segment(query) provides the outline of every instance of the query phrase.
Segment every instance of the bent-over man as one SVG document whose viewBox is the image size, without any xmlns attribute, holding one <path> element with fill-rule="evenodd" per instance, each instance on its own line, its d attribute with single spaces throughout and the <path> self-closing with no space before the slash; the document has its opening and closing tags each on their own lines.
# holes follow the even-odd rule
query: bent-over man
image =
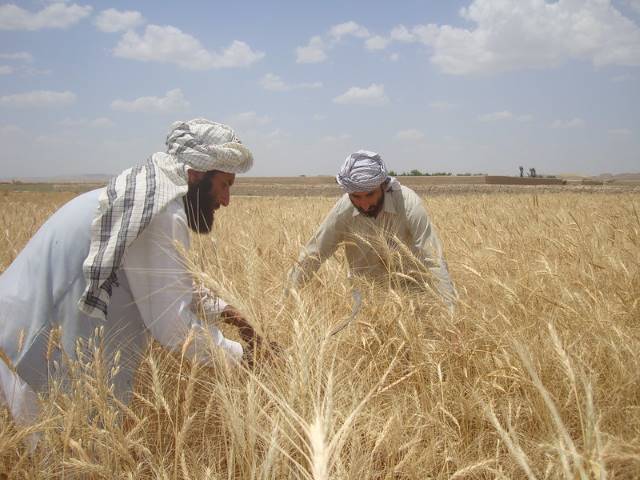
<svg viewBox="0 0 640 480">
<path fill-rule="evenodd" d="M 424 267 L 429 270 L 435 280 L 435 287 L 451 310 L 458 295 L 450 279 L 441 243 L 420 198 L 416 193 L 388 175 L 385 164 L 379 154 L 361 149 L 347 157 L 335 179 L 345 193 L 334 206 L 300 254 L 297 264 L 289 271 L 289 282 L 292 287 L 299 288 L 307 281 L 326 259 L 333 255 L 339 245 L 343 244 L 350 275 L 361 276 L 378 281 L 394 273 L 389 270 L 394 266 L 385 260 L 389 256 L 380 250 L 386 249 L 397 252 L 405 249 Z M 387 247 L 381 248 L 377 241 L 382 236 Z"/>
<path fill-rule="evenodd" d="M 229 206 L 231 188 L 236 174 L 246 172 L 253 165 L 253 156 L 229 126 L 202 119 L 173 123 L 166 141 L 167 153 L 154 153 L 146 163 L 127 170 L 110 181 L 107 187 L 80 195 L 62 207 L 42 226 L 0 278 L 0 400 L 7 404 L 15 420 L 23 424 L 34 420 L 38 412 L 37 392 L 46 392 L 51 376 L 65 377 L 62 356 L 75 359 L 77 340 L 88 341 L 101 326 L 105 359 L 110 364 L 119 356 L 119 372 L 112 378 L 115 396 L 126 403 L 131 393 L 133 376 L 151 336 L 168 349 L 180 348 L 189 334 L 194 338 L 186 353 L 191 358 L 213 363 L 205 348 L 211 340 L 233 364 L 243 356 L 243 345 L 224 337 L 216 327 L 202 324 L 195 312 L 199 310 L 208 315 L 217 315 L 240 328 L 240 334 L 250 345 L 255 338 L 253 330 L 233 308 L 202 287 L 195 287 L 176 244 L 189 248 L 189 232 L 208 233 L 213 226 L 214 212 L 221 206 Z M 51 350 L 50 338 L 58 341 L 62 349 Z"/>
</svg>

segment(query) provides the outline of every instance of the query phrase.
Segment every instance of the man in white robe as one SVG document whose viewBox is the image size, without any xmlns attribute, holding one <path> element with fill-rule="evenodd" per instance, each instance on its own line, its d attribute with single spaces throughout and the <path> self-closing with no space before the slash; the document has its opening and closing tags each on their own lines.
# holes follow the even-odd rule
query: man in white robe
<svg viewBox="0 0 640 480">
<path fill-rule="evenodd" d="M 119 371 L 112 379 L 116 398 L 128 402 L 135 372 L 151 337 L 170 349 L 180 348 L 190 333 L 194 339 L 186 353 L 192 359 L 212 363 L 206 347 L 213 342 L 233 364 L 243 356 L 242 344 L 225 338 L 215 326 L 202 324 L 195 312 L 199 310 L 208 315 L 218 315 L 227 322 L 239 327 L 241 336 L 251 345 L 257 340 L 252 329 L 232 307 L 202 288 L 196 288 L 175 243 L 189 249 L 189 229 L 205 234 L 212 228 L 214 210 L 228 205 L 235 174 L 248 171 L 254 158 L 229 127 L 202 119 L 187 122 L 175 122 L 167 138 L 167 153 L 156 153 L 144 165 L 127 170 L 111 181 L 107 187 L 80 195 L 62 207 L 42 226 L 0 278 L 0 400 L 6 404 L 18 424 L 30 424 L 36 419 L 39 410 L 36 392 L 46 392 L 52 378 L 65 379 L 63 355 L 75 360 L 78 341 L 86 343 L 101 327 L 105 359 L 110 367 L 118 356 Z"/>
<path fill-rule="evenodd" d="M 347 157 L 336 178 L 345 193 L 337 202 L 300 253 L 297 264 L 289 271 L 289 286 L 296 288 L 303 286 L 324 261 L 332 255 L 340 245 L 344 245 L 350 276 L 361 276 L 374 281 L 389 278 L 393 273 L 384 250 L 395 252 L 410 252 L 414 260 L 429 271 L 437 290 L 451 311 L 458 295 L 450 278 L 442 247 L 435 228 L 430 220 L 419 196 L 387 173 L 386 167 L 380 155 L 374 152 L 360 150 Z M 379 243 L 380 237 L 386 243 L 383 248 Z M 353 298 L 360 298 L 356 290 Z"/>
</svg>

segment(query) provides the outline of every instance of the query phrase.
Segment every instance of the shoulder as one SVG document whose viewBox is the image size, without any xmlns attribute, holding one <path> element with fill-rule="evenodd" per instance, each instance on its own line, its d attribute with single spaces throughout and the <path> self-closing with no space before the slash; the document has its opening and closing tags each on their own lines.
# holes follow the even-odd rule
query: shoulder
<svg viewBox="0 0 640 480">
<path fill-rule="evenodd" d="M 401 184 L 401 191 L 402 197 L 406 205 L 422 205 L 422 200 L 416 192 L 409 188 Z"/>
<path fill-rule="evenodd" d="M 188 224 L 182 196 L 178 197 L 168 203 L 164 208 L 154 215 L 152 220 L 147 228 L 153 230 L 163 230 L 167 233 L 171 232 L 176 233 L 176 229 L 180 230 L 181 229 L 188 230 Z"/>
<path fill-rule="evenodd" d="M 404 211 L 406 216 L 414 219 L 428 216 L 424 205 L 423 199 L 413 190 L 405 186 L 401 186 L 401 192 L 400 190 Z"/>
<path fill-rule="evenodd" d="M 336 202 L 324 218 L 320 227 L 320 229 L 333 229 L 342 230 L 347 225 L 348 225 L 354 214 L 354 208 L 347 194 L 343 194 Z"/>
<path fill-rule="evenodd" d="M 352 216 L 354 211 L 354 207 L 349 198 L 348 194 L 345 193 L 340 197 L 334 205 L 329 215 L 340 219 L 345 218 Z"/>
<path fill-rule="evenodd" d="M 406 186 L 402 186 L 401 189 L 403 199 L 406 206 L 408 210 L 424 210 L 424 203 L 422 198 L 414 191 Z"/>
<path fill-rule="evenodd" d="M 163 214 L 164 215 L 172 217 L 176 217 L 183 218 L 186 222 L 186 214 L 185 210 L 183 197 L 177 197 L 168 203 L 164 209 L 157 214 L 159 215 Z"/>
</svg>

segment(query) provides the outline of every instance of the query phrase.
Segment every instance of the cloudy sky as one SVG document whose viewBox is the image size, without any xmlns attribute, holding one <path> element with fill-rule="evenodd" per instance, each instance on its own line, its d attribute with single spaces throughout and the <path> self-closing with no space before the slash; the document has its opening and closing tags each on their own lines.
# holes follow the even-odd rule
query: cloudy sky
<svg viewBox="0 0 640 480">
<path fill-rule="evenodd" d="M 210 1 L 164 2 L 156 0 L 84 2 L 29 0 L 0 5 L 0 178 L 118 172 L 161 150 L 170 123 L 201 116 L 230 124 L 253 151 L 257 162 L 250 175 L 334 174 L 348 152 L 363 148 L 380 152 L 391 169 L 516 174 L 519 164 L 545 174 L 574 172 L 588 174 L 640 171 L 640 0 L 435 0 L 287 2 Z"/>
</svg>

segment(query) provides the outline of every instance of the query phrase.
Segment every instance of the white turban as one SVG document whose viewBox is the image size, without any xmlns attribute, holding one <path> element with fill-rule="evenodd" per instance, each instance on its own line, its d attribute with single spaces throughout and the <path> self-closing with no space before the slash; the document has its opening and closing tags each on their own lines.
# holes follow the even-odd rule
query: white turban
<svg viewBox="0 0 640 480">
<path fill-rule="evenodd" d="M 202 171 L 217 170 L 228 173 L 243 173 L 250 169 L 253 163 L 253 157 L 249 149 L 243 145 L 230 127 L 204 119 L 196 119 L 185 122 L 174 122 L 166 139 L 167 152 L 154 153 L 146 163 L 131 168 L 112 178 L 99 199 L 99 209 L 92 223 L 90 251 L 82 266 L 87 286 L 78 304 L 81 311 L 95 318 L 106 318 L 113 286 L 117 280 L 117 273 L 126 250 L 157 214 L 175 199 L 184 196 L 188 190 L 187 168 Z"/>
<path fill-rule="evenodd" d="M 240 141 L 233 130 L 226 125 L 203 119 L 195 119 L 185 122 L 176 122 L 172 125 L 166 140 L 167 154 L 174 156 L 177 163 L 181 163 L 195 170 L 202 171 L 218 170 L 228 173 L 243 173 L 249 170 L 254 162 L 251 152 Z"/>
<path fill-rule="evenodd" d="M 396 190 L 400 189 L 400 184 L 395 178 L 388 175 L 386 167 L 382 159 L 378 153 L 362 150 L 360 150 L 348 156 L 336 177 L 336 181 L 343 189 L 346 193 L 366 192 L 370 192 L 384 183 L 388 183 L 390 190 Z"/>
</svg>

